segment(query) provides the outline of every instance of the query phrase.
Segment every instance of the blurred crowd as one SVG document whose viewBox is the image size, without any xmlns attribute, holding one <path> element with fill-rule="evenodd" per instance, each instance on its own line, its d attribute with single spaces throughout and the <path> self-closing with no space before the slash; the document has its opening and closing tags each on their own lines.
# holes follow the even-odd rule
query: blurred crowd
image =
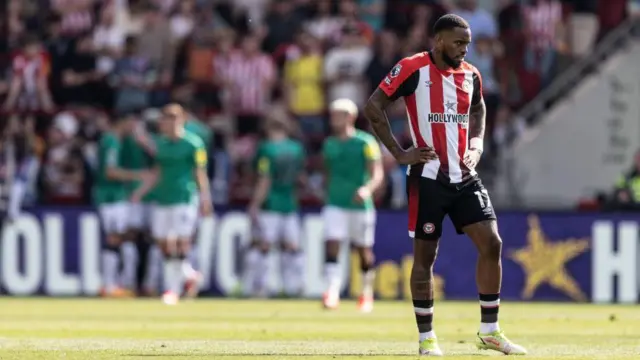
<svg viewBox="0 0 640 360">
<path fill-rule="evenodd" d="M 347 97 L 361 105 L 399 58 L 429 49 L 433 40 L 431 28 L 439 16 L 451 12 L 462 16 L 470 23 L 474 37 L 467 58 L 482 74 L 488 113 L 487 139 L 492 145 L 482 161 L 490 174 L 491 159 L 505 142 L 527 126 L 513 119 L 513 113 L 530 100 L 560 72 L 578 58 L 587 56 L 602 36 L 620 24 L 627 16 L 629 0 L 144 0 L 7 0 L 0 22 L 0 102 L 3 112 L 2 123 L 7 133 L 21 139 L 30 164 L 23 170 L 31 180 L 27 200 L 41 204 L 89 204 L 96 142 L 110 117 L 136 112 L 142 120 L 152 123 L 159 114 L 154 109 L 174 100 L 190 108 L 194 121 L 199 121 L 210 129 L 210 173 L 215 202 L 226 204 L 242 203 L 250 197 L 252 160 L 265 118 L 278 117 L 286 120 L 293 135 L 302 139 L 307 146 L 309 179 L 303 201 L 316 204 L 320 170 L 319 150 L 328 130 L 325 107 L 333 99 Z M 388 187 L 379 200 L 385 206 L 404 207 L 403 171 L 387 156 Z M 405 143 L 409 142 L 404 108 L 401 100 L 388 112 L 393 131 Z M 367 128 L 364 118 L 357 125 Z"/>
</svg>

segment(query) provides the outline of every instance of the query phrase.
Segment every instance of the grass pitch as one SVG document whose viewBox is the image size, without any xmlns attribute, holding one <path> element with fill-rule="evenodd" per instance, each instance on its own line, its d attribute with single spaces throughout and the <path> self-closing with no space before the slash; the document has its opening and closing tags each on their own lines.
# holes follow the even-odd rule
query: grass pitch
<svg viewBox="0 0 640 360">
<path fill-rule="evenodd" d="M 328 312 L 321 309 L 317 301 L 270 301 L 198 300 L 173 307 L 164 306 L 157 300 L 43 299 L 2 298 L 0 302 L 0 359 L 71 359 L 95 360 L 100 359 L 298 359 L 362 359 L 372 357 L 382 359 L 417 358 L 417 335 L 411 303 L 405 302 L 377 302 L 373 314 L 358 314 L 354 302 L 344 302 L 338 311 Z M 562 304 L 530 304 L 505 302 L 501 308 L 501 325 L 509 336 L 529 349 L 528 359 L 564 359 L 568 360 L 607 359 L 640 359 L 640 311 L 639 307 Z M 475 350 L 474 335 L 478 327 L 479 311 L 477 303 L 437 302 L 435 310 L 435 327 L 445 356 L 451 359 L 475 360 L 500 354 Z"/>
</svg>

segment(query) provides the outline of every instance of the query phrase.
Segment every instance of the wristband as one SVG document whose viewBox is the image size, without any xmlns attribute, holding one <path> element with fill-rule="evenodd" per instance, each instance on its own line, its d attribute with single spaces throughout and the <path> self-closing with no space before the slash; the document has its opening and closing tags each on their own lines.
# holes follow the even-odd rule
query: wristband
<svg viewBox="0 0 640 360">
<path fill-rule="evenodd" d="M 475 138 L 471 138 L 470 141 L 469 145 L 470 149 L 476 149 L 481 151 L 482 153 L 483 149 L 483 139 L 478 137 L 473 137 Z"/>
</svg>

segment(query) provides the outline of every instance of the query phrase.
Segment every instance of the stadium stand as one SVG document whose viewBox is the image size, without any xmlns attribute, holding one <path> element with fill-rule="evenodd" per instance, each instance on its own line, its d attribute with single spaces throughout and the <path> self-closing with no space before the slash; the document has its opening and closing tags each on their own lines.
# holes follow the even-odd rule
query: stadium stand
<svg viewBox="0 0 640 360">
<path fill-rule="evenodd" d="M 174 100 L 185 104 L 214 131 L 210 171 L 216 203 L 240 204 L 246 201 L 251 187 L 252 158 L 265 116 L 287 117 L 298 136 L 304 139 L 310 156 L 308 189 L 302 194 L 307 204 L 317 203 L 318 151 L 326 130 L 326 103 L 337 97 L 350 97 L 360 105 L 395 62 L 404 56 L 429 49 L 432 25 L 439 16 L 453 11 L 469 20 L 476 38 L 467 58 L 483 73 L 489 115 L 488 134 L 493 144 L 484 161 L 485 171 L 491 174 L 494 157 L 513 131 L 517 134 L 524 126 L 511 115 L 535 97 L 540 90 L 577 59 L 587 56 L 596 43 L 625 20 L 628 4 L 637 5 L 637 1 L 615 0 L 539 0 L 535 1 L 413 0 L 147 0 L 9 0 L 2 14 L 0 45 L 0 93 L 5 131 L 25 139 L 23 153 L 35 157 L 28 200 L 32 204 L 90 204 L 91 171 L 95 156 L 95 143 L 106 119 L 130 110 L 144 111 L 146 121 L 154 121 L 154 109 Z M 391 159 L 387 159 L 388 187 L 379 199 L 383 206 L 404 207 L 401 170 Z M 389 111 L 393 129 L 405 141 L 409 141 L 402 105 Z M 364 119 L 359 125 L 366 128 Z"/>
</svg>

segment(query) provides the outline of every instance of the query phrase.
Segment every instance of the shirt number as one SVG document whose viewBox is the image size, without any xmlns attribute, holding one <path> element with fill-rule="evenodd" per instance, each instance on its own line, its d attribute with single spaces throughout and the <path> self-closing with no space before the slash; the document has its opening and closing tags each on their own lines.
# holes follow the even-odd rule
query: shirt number
<svg viewBox="0 0 640 360">
<path fill-rule="evenodd" d="M 492 206 L 491 201 L 489 197 L 488 192 L 486 189 L 482 189 L 484 190 L 474 192 L 478 199 L 480 205 L 482 209 L 489 208 L 493 207 Z"/>
</svg>

